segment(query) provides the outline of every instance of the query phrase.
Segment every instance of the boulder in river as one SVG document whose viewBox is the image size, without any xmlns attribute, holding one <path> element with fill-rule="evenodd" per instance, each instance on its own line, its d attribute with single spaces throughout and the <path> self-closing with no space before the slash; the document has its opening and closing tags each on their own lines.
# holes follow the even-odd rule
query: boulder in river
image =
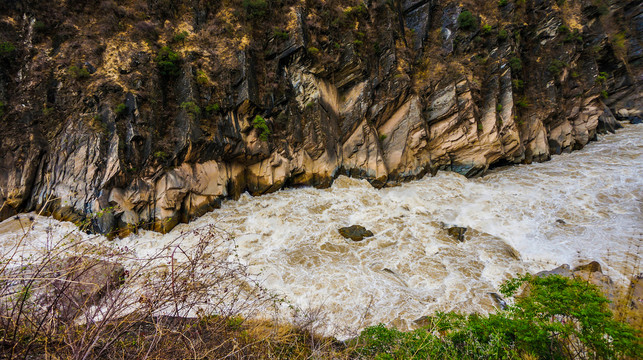
<svg viewBox="0 0 643 360">
<path fill-rule="evenodd" d="M 464 234 L 466 233 L 467 229 L 466 227 L 452 226 L 454 227 L 449 227 L 447 230 L 448 234 L 457 240 L 461 242 L 465 241 Z"/>
<path fill-rule="evenodd" d="M 542 271 L 537 273 L 536 276 L 541 277 L 543 277 L 553 275 L 560 275 L 564 277 L 572 277 L 572 272 L 569 265 L 567 264 L 563 264 L 563 265 L 548 271 Z"/>
<path fill-rule="evenodd" d="M 643 119 L 642 118 L 637 116 L 632 116 L 634 117 L 630 117 L 629 120 L 630 124 L 639 124 L 643 123 Z"/>
<path fill-rule="evenodd" d="M 601 264 L 596 261 L 593 261 L 587 264 L 576 266 L 573 270 L 573 272 L 583 271 L 588 272 L 602 272 Z"/>
<path fill-rule="evenodd" d="M 343 227 L 339 229 L 339 232 L 343 237 L 348 238 L 354 241 L 360 241 L 367 237 L 371 237 L 374 235 L 371 231 L 360 225 L 353 225 L 348 227 Z"/>
</svg>

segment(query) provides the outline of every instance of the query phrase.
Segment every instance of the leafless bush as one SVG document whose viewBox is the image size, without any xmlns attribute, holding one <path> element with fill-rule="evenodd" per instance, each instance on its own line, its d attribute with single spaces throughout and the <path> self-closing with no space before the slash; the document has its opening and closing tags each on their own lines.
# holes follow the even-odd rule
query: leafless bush
<svg viewBox="0 0 643 360">
<path fill-rule="evenodd" d="M 244 323 L 241 315 L 250 316 L 275 300 L 256 280 L 236 256 L 234 241 L 224 232 L 213 226 L 207 226 L 183 234 L 150 256 L 139 258 L 130 249 L 120 248 L 111 243 L 100 243 L 98 238 L 88 238 L 74 232 L 57 239 L 49 232 L 42 250 L 34 249 L 21 238 L 12 249 L 5 250 L 0 268 L 0 358 L 25 358 L 32 355 L 49 358 L 50 354 L 75 359 L 131 357 L 142 358 L 156 357 L 180 343 L 180 349 L 192 358 L 208 353 L 242 354 L 243 348 L 222 334 Z"/>
</svg>

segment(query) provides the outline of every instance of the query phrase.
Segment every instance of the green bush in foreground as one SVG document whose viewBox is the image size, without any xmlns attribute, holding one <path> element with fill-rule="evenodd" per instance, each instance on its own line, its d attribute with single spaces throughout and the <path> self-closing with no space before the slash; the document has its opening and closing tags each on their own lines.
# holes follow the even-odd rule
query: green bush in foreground
<svg viewBox="0 0 643 360">
<path fill-rule="evenodd" d="M 642 353 L 641 339 L 631 327 L 615 320 L 607 306 L 608 301 L 595 286 L 582 280 L 553 276 L 539 278 L 527 275 L 507 281 L 500 289 L 505 296 L 513 296 L 522 284 L 527 283 L 527 296 L 517 298 L 514 305 L 489 316 L 448 314 L 440 313 L 428 319 L 429 326 L 410 332 L 403 332 L 380 325 L 365 329 L 358 338 L 357 355 L 364 358 L 385 359 L 425 359 L 429 358 L 470 359 L 516 359 L 527 358 L 550 359 L 615 359 Z"/>
</svg>

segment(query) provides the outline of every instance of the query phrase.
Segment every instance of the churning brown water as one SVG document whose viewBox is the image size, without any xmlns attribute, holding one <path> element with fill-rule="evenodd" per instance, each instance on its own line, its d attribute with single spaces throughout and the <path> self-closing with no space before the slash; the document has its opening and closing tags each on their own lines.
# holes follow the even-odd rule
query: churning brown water
<svg viewBox="0 0 643 360">
<path fill-rule="evenodd" d="M 287 298 L 294 307 L 304 309 L 322 308 L 328 325 L 324 332 L 342 337 L 357 328 L 382 322 L 404 328 L 412 326 L 413 320 L 436 311 L 486 312 L 494 308 L 488 292 L 496 292 L 499 284 L 510 276 L 527 271 L 532 273 L 565 264 L 576 265 L 596 259 L 615 281 L 623 281 L 632 274 L 640 272 L 640 247 L 643 235 L 643 126 L 629 126 L 614 135 L 606 135 L 580 151 L 553 157 L 550 162 L 504 168 L 477 179 L 467 179 L 457 174 L 445 172 L 397 187 L 377 190 L 365 181 L 341 177 L 328 189 L 290 189 L 259 197 L 244 195 L 237 201 L 228 201 L 220 208 L 189 224 L 182 224 L 166 235 L 146 231 L 115 241 L 115 245 L 135 249 L 139 257 L 146 257 L 182 232 L 212 223 L 234 235 L 240 257 L 261 278 L 268 289 Z M 337 228 L 355 224 L 363 225 L 376 235 L 361 242 L 352 242 L 339 235 Z M 15 221 L 8 220 L 0 225 L 0 236 L 5 246 L 22 233 Z M 445 227 L 453 225 L 468 227 L 464 242 L 459 242 L 447 234 Z M 33 230 L 32 241 L 44 241 L 44 227 Z M 71 225 L 63 225 L 58 231 L 69 231 Z M 43 223 L 55 223 L 50 219 L 39 219 Z"/>
</svg>

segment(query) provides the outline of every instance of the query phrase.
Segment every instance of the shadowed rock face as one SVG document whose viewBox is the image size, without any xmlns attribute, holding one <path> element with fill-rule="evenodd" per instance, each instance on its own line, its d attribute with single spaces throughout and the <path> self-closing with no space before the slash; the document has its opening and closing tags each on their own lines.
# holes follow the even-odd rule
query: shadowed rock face
<svg viewBox="0 0 643 360">
<path fill-rule="evenodd" d="M 285 1 L 245 7 L 224 2 L 152 2 L 132 6 L 105 1 L 94 7 L 78 1 L 22 1 L 0 4 L 0 42 L 13 44 L 0 52 L 0 186 L 0 220 L 21 211 L 40 210 L 60 218 L 81 222 L 89 214 L 105 212 L 90 221 L 92 231 L 107 232 L 135 225 L 165 231 L 217 207 L 222 199 L 238 197 L 244 190 L 257 195 L 289 186 L 329 186 L 340 173 L 367 179 L 376 187 L 392 185 L 444 169 L 470 176 L 481 175 L 492 166 L 548 160 L 551 155 L 582 148 L 601 131 L 615 131 L 619 126 L 614 114 L 637 115 L 640 111 L 642 5 L 634 1 L 613 1 L 598 7 L 595 1 L 577 1 L 558 7 L 554 1 L 528 1 L 499 8 L 495 2 L 415 1 L 367 1 L 337 0 L 318 2 Z M 463 26 L 461 15 L 466 9 L 475 17 L 473 26 Z M 168 46 L 177 57 L 158 57 L 162 46 Z"/>
</svg>

